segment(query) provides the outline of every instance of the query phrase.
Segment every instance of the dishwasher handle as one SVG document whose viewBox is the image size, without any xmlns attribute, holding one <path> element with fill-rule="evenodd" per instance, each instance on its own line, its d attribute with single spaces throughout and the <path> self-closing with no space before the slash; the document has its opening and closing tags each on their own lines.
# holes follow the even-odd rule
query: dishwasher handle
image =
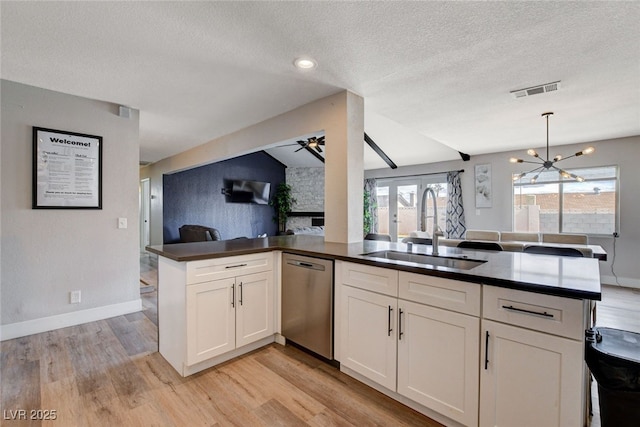
<svg viewBox="0 0 640 427">
<path fill-rule="evenodd" d="M 286 263 L 293 266 L 310 269 L 321 271 L 325 271 L 325 267 L 324 265 L 307 262 L 303 261 L 295 260 L 287 260 Z"/>
</svg>

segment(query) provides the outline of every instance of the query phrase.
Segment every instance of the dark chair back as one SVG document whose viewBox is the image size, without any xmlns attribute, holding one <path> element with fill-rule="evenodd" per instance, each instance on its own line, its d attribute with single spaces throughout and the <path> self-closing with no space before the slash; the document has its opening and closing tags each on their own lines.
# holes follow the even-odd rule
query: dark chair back
<svg viewBox="0 0 640 427">
<path fill-rule="evenodd" d="M 433 239 L 429 238 L 411 237 L 407 237 L 401 240 L 403 241 L 401 242 L 406 243 L 421 244 L 428 245 L 432 245 L 432 240 Z"/>
<path fill-rule="evenodd" d="M 583 253 L 577 249 L 568 247 L 559 247 L 537 246 L 526 246 L 523 250 L 524 253 L 542 254 L 575 257 L 584 257 Z"/>
<path fill-rule="evenodd" d="M 503 251 L 503 247 L 498 243 L 494 242 L 474 241 L 463 241 L 458 244 L 457 247 L 460 248 L 473 249 L 480 250 Z"/>
<path fill-rule="evenodd" d="M 220 233 L 217 229 L 204 226 L 200 225 L 184 225 L 179 228 L 180 240 L 182 242 L 194 242 L 209 241 L 222 240 Z"/>
<path fill-rule="evenodd" d="M 384 241 L 391 242 L 391 236 L 387 234 L 370 233 L 365 236 L 364 240 L 371 240 Z"/>
</svg>

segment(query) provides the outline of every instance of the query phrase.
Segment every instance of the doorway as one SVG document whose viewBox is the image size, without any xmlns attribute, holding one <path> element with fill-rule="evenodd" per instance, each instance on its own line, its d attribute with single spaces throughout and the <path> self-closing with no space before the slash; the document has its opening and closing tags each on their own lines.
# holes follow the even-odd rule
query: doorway
<svg viewBox="0 0 640 427">
<path fill-rule="evenodd" d="M 433 228 L 433 206 L 429 198 L 425 207 L 425 225 L 422 224 L 422 196 L 425 189 L 429 187 L 433 189 L 436 195 L 436 201 L 438 213 L 438 224 L 444 231 L 446 222 L 447 186 L 446 175 L 436 175 L 418 176 L 379 180 L 376 187 L 378 223 L 378 233 L 391 235 L 392 241 L 401 241 L 413 232 L 423 230 L 431 235 Z"/>
<path fill-rule="evenodd" d="M 140 181 L 139 192 L 139 214 L 140 228 L 139 226 L 140 234 L 140 252 L 141 254 L 145 252 L 145 247 L 150 244 L 150 178 L 145 178 Z"/>
</svg>

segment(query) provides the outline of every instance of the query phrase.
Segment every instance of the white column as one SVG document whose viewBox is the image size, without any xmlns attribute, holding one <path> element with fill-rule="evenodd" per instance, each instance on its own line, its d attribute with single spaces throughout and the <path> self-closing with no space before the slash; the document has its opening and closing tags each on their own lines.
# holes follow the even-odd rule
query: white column
<svg viewBox="0 0 640 427">
<path fill-rule="evenodd" d="M 363 162 L 364 140 L 364 101 L 362 97 L 353 93 L 346 91 L 341 94 L 346 98 L 345 103 L 346 109 L 335 122 L 325 127 L 326 158 L 325 169 L 325 241 L 330 242 L 349 243 L 363 240 L 363 185 L 364 175 Z"/>
</svg>

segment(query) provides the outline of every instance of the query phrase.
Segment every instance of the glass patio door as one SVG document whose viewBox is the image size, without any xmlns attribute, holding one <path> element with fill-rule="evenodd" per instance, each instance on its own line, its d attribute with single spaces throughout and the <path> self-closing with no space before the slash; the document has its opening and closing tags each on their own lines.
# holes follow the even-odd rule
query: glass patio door
<svg viewBox="0 0 640 427">
<path fill-rule="evenodd" d="M 420 185 L 419 180 L 404 180 L 400 181 L 395 181 L 379 182 L 377 188 L 378 233 L 391 235 L 392 241 L 399 241 L 408 236 L 410 232 L 418 229 L 418 215 L 419 189 Z"/>
</svg>

